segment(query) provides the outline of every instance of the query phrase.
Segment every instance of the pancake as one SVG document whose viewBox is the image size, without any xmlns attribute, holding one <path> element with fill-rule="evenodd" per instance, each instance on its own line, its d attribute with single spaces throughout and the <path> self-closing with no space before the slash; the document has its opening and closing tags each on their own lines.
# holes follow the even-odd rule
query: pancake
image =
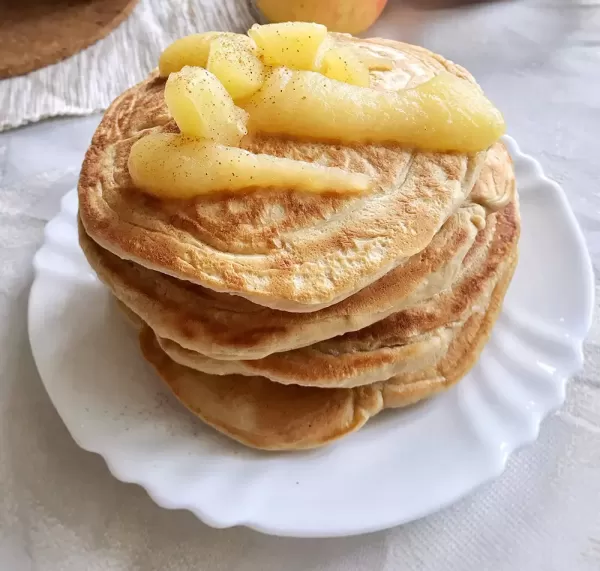
<svg viewBox="0 0 600 571">
<path fill-rule="evenodd" d="M 478 225 L 484 220 L 484 210 L 469 205 L 453 215 L 423 252 L 411 258 L 375 283 L 340 303 L 312 313 L 290 313 L 257 305 L 241 297 L 218 292 L 165 275 L 114 255 L 96 244 L 80 225 L 80 244 L 91 266 L 116 297 L 147 323 L 162 337 L 170 339 L 184 347 L 217 359 L 259 359 L 270 354 L 304 346 L 366 326 L 403 308 L 414 305 L 449 287 L 460 269 L 465 255 L 475 240 Z"/>
<path fill-rule="evenodd" d="M 142 352 L 176 396 L 187 408 L 209 425 L 228 436 L 248 446 L 268 450 L 295 450 L 319 447 L 360 429 L 368 420 L 384 409 L 403 407 L 432 396 L 446 389 L 465 375 L 475 362 L 491 331 L 516 264 L 516 250 L 506 261 L 504 272 L 492 293 L 487 310 L 474 312 L 454 338 L 446 354 L 435 366 L 411 376 L 349 389 L 324 389 L 274 383 L 262 377 L 248 377 L 232 375 L 216 376 L 202 373 L 174 362 L 161 348 L 152 330 L 144 326 L 140 335 Z"/>
<path fill-rule="evenodd" d="M 504 207 L 514 196 L 514 175 L 510 158 L 503 144 L 498 142 L 488 152 L 485 165 L 469 199 L 481 205 L 466 204 L 452 215 L 425 250 L 407 260 L 376 282 L 336 305 L 311 313 L 289 313 L 257 305 L 237 296 L 220 293 L 154 271 L 114 255 L 99 246 L 80 228 L 80 243 L 91 266 L 116 297 L 147 323 L 161 338 L 173 341 L 182 347 L 214 359 L 233 360 L 261 359 L 272 353 L 295 349 L 366 327 L 395 313 L 432 297 L 450 286 L 456 279 L 464 259 L 485 219 L 484 207 L 489 211 Z"/>
<path fill-rule="evenodd" d="M 515 251 L 519 232 L 518 205 L 514 202 L 501 211 L 490 215 L 487 220 L 486 228 L 480 232 L 474 245 L 466 256 L 457 280 L 446 290 L 421 303 L 383 319 L 368 327 L 297 350 L 273 354 L 258 360 L 220 361 L 182 347 L 171 340 L 158 338 L 160 346 L 174 361 L 205 373 L 223 375 L 229 374 L 258 375 L 280 383 L 322 387 L 354 387 L 388 379 L 394 376 L 409 374 L 429 369 L 445 355 L 452 340 L 473 313 L 487 307 L 492 292 L 504 273 L 506 263 Z"/>
<path fill-rule="evenodd" d="M 87 234 L 102 247 L 119 257 L 216 291 L 236 294 L 261 305 L 291 312 L 313 312 L 341 301 L 369 285 L 426 248 L 443 225 L 468 197 L 484 163 L 486 151 L 473 154 L 423 152 L 389 144 L 367 144 L 348 146 L 252 134 L 241 142 L 249 151 L 345 168 L 370 175 L 374 183 L 373 191 L 363 196 L 303 193 L 283 188 L 253 188 L 242 194 L 221 193 L 192 200 L 160 200 L 136 190 L 128 171 L 127 160 L 133 142 L 153 132 L 177 130 L 163 102 L 164 81 L 154 74 L 119 97 L 108 110 L 94 136 L 83 165 L 78 188 L 81 220 Z M 444 71 L 474 82 L 465 70 L 422 48 L 385 40 L 361 40 L 336 35 L 337 42 L 350 42 L 394 60 L 394 70 L 372 73 L 372 87 L 383 89 L 398 89 L 419 84 Z"/>
</svg>

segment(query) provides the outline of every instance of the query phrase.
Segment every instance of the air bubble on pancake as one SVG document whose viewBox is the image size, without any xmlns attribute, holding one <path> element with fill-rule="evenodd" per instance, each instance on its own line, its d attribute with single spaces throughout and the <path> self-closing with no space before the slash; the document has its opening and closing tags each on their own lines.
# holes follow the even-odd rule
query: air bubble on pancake
<svg viewBox="0 0 600 571">
<path fill-rule="evenodd" d="M 367 258 L 369 262 L 374 263 L 378 263 L 384 259 L 385 253 L 381 247 L 377 245 L 367 251 Z"/>
<path fill-rule="evenodd" d="M 245 212 L 247 208 L 247 203 L 243 200 L 238 200 L 230 199 L 227 204 L 227 208 L 231 214 L 239 214 Z"/>
<path fill-rule="evenodd" d="M 271 224 L 279 222 L 284 219 L 286 213 L 282 205 L 277 203 L 273 203 L 269 204 L 265 204 L 262 217 L 267 224 Z"/>
<path fill-rule="evenodd" d="M 262 275 L 258 275 L 246 273 L 240 276 L 245 280 L 245 288 L 249 291 L 263 291 L 267 289 L 270 283 L 270 279 L 266 276 Z"/>
<path fill-rule="evenodd" d="M 305 281 L 303 277 L 299 275 L 295 275 L 292 279 L 292 283 L 295 289 L 295 291 L 301 291 L 305 285 Z"/>
</svg>

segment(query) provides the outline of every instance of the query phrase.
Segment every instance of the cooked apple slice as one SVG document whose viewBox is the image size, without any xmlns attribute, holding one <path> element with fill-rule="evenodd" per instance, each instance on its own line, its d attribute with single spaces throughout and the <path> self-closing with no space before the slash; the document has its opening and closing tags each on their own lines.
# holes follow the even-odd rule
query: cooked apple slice
<svg viewBox="0 0 600 571">
<path fill-rule="evenodd" d="M 370 80 L 369 69 L 363 62 L 357 50 L 347 46 L 330 49 L 323 57 L 321 68 L 321 73 L 330 78 L 346 83 L 363 87 L 369 86 Z"/>
<path fill-rule="evenodd" d="M 131 150 L 128 162 L 129 171 L 136 186 L 147 193 L 163 198 L 189 199 L 200 195 L 222 191 L 235 191 L 256 187 L 273 187 L 290 188 L 311 192 L 362 193 L 370 188 L 370 177 L 364 174 L 348 172 L 338 168 L 261 154 L 253 154 L 244 150 L 195 139 L 172 133 L 152 133 L 135 142 Z"/>
<path fill-rule="evenodd" d="M 328 34 L 322 42 L 318 48 L 313 62 L 313 66 L 309 71 L 315 71 L 320 72 L 322 68 L 323 64 L 323 60 L 326 54 L 337 45 L 332 37 Z"/>
<path fill-rule="evenodd" d="M 159 74 L 163 77 L 167 77 L 172 73 L 180 71 L 185 66 L 207 67 L 211 43 L 217 38 L 235 38 L 236 41 L 245 43 L 250 50 L 254 45 L 251 39 L 246 35 L 227 32 L 205 32 L 207 33 L 195 34 L 180 38 L 168 46 L 162 53 L 159 60 Z"/>
<path fill-rule="evenodd" d="M 334 81 L 318 73 L 307 71 L 295 71 L 284 68 L 275 68 L 269 75 L 264 84 L 244 105 L 250 116 L 249 129 L 255 131 L 324 140 L 348 142 L 393 142 L 429 150 L 474 152 L 488 148 L 504 133 L 505 125 L 501 114 L 485 96 L 477 85 L 445 72 L 414 88 L 393 92 L 361 87 Z"/>
<path fill-rule="evenodd" d="M 164 95 L 166 103 L 170 112 L 182 133 L 191 137 L 203 138 L 227 145 L 239 145 L 242 138 L 247 132 L 246 126 L 247 118 L 247 113 L 235 105 L 230 95 L 218 79 L 211 73 L 203 68 L 186 66 L 181 71 L 171 74 L 166 83 Z"/>
<path fill-rule="evenodd" d="M 163 77 L 167 77 L 172 73 L 180 71 L 185 65 L 202 67 L 206 67 L 211 43 L 219 34 L 218 32 L 205 32 L 207 33 L 195 34 L 180 38 L 168 46 L 162 53 L 159 60 L 159 74 Z"/>
<path fill-rule="evenodd" d="M 315 70 L 315 60 L 320 46 L 327 36 L 327 28 L 320 24 L 301 22 L 286 22 L 286 23 L 262 25 L 254 24 L 248 33 L 258 47 L 260 55 L 264 63 L 269 66 L 285 66 L 291 68 L 305 70 Z"/>
<path fill-rule="evenodd" d="M 244 98 L 249 96 L 259 89 L 264 81 L 264 65 L 256 55 L 256 47 L 251 39 L 246 36 L 234 35 L 232 36 L 223 36 L 213 39 L 210 45 L 210 51 L 206 68 L 218 78 L 234 100 Z"/>
</svg>

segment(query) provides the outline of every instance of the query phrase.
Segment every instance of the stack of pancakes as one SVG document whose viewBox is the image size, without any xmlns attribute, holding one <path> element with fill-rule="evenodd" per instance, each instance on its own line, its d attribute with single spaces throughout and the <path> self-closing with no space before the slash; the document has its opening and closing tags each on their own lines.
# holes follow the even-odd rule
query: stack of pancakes
<svg viewBox="0 0 600 571">
<path fill-rule="evenodd" d="M 136 190 L 126 165 L 132 143 L 151 132 L 177 130 L 163 101 L 164 81 L 154 75 L 118 98 L 107 112 L 92 141 L 83 166 L 79 186 L 80 212 L 80 243 L 92 267 L 139 327 L 142 352 L 177 396 L 192 411 L 215 428 L 246 445 L 266 449 L 297 449 L 317 447 L 358 429 L 381 410 L 409 405 L 446 389 L 469 371 L 487 340 L 516 265 L 519 217 L 511 159 L 501 142 L 477 154 L 423 152 L 389 144 L 347 145 L 252 135 L 241 143 L 247 150 L 369 173 L 376 184 L 367 195 L 311 194 L 283 188 L 254 188 L 242 193 L 220 193 L 191 200 L 161 200 Z M 422 48 L 381 40 L 344 40 L 394 60 L 394 70 L 371 73 L 373 88 L 396 89 L 417 84 L 444 70 L 473 81 L 467 71 Z"/>
</svg>

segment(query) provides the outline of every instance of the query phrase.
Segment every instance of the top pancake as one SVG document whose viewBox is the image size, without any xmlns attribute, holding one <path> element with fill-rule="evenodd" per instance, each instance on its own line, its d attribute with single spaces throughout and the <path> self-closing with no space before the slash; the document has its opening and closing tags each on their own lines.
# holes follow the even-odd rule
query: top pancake
<svg viewBox="0 0 600 571">
<path fill-rule="evenodd" d="M 422 152 L 387 144 L 346 146 L 255 135 L 246 137 L 241 146 L 251 151 L 340 167 L 370 175 L 374 181 L 373 191 L 361 197 L 330 194 L 316 195 L 278 188 L 253 188 L 242 194 L 221 193 L 192 200 L 160 200 L 136 190 L 127 169 L 127 160 L 133 142 L 152 132 L 176 129 L 163 102 L 164 81 L 154 76 L 121 95 L 108 110 L 93 138 L 83 165 L 79 185 L 80 217 L 87 233 L 98 244 L 122 258 L 217 291 L 237 294 L 261 305 L 286 311 L 307 312 L 319 310 L 347 298 L 427 247 L 440 228 L 469 195 L 487 153 L 474 154 Z M 373 52 L 382 53 L 396 62 L 393 71 L 372 73 L 372 86 L 383 89 L 396 89 L 416 85 L 445 70 L 460 77 L 473 81 L 465 70 L 424 49 L 387 40 L 358 40 L 336 35 L 337 42 L 352 41 Z"/>
</svg>

